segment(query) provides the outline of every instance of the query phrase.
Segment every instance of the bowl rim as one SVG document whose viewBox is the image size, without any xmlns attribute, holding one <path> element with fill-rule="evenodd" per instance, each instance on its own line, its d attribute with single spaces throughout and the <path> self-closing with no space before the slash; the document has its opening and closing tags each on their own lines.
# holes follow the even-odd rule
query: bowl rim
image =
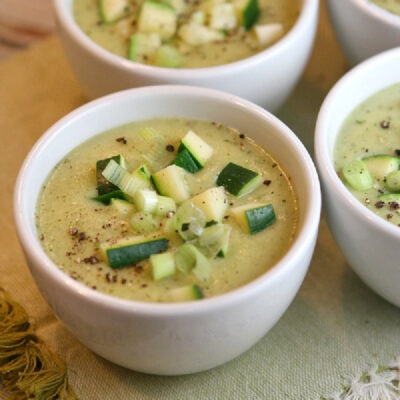
<svg viewBox="0 0 400 400">
<path fill-rule="evenodd" d="M 385 23 L 385 24 L 389 24 L 394 26 L 400 29 L 400 15 L 395 14 L 373 3 L 369 0 L 350 0 L 358 7 L 375 18 Z"/>
<path fill-rule="evenodd" d="M 301 31 L 309 22 L 309 20 L 318 9 L 319 5 L 319 0 L 302 0 L 300 13 L 295 23 L 289 31 L 279 40 L 271 46 L 249 57 L 229 63 L 210 67 L 194 68 L 184 68 L 174 69 L 148 65 L 135 62 L 112 53 L 102 47 L 96 43 L 85 34 L 74 20 L 72 13 L 67 10 L 67 6 L 65 0 L 54 0 L 53 3 L 58 22 L 68 33 L 75 41 L 94 57 L 103 61 L 110 65 L 116 66 L 129 73 L 136 73 L 149 76 L 155 75 L 161 79 L 166 79 L 170 80 L 179 79 L 205 79 L 226 74 L 228 69 L 232 73 L 236 72 L 242 68 L 247 68 L 255 66 L 266 59 L 274 57 L 286 48 L 290 47 L 291 42 L 295 41 Z"/>
<path fill-rule="evenodd" d="M 267 285 L 294 267 L 294 260 L 302 253 L 303 249 L 313 245 L 316 235 L 320 219 L 321 199 L 319 179 L 314 165 L 309 154 L 299 139 L 287 126 L 271 113 L 248 101 L 233 95 L 212 89 L 187 86 L 171 85 L 160 85 L 129 89 L 108 95 L 90 102 L 78 108 L 65 116 L 48 129 L 38 140 L 24 160 L 18 175 L 14 191 L 14 218 L 18 235 L 25 251 L 36 261 L 40 268 L 46 270 L 46 274 L 50 274 L 52 279 L 67 287 L 76 294 L 85 297 L 87 301 L 94 303 L 102 303 L 103 307 L 128 313 L 135 313 L 168 316 L 202 314 L 210 311 L 223 309 L 230 305 L 245 301 L 264 289 Z M 44 251 L 37 238 L 25 229 L 25 219 L 20 206 L 23 202 L 24 182 L 31 163 L 37 158 L 43 148 L 68 125 L 79 119 L 84 118 L 86 113 L 103 105 L 107 106 L 113 102 L 122 101 L 126 98 L 133 97 L 139 98 L 148 94 L 156 95 L 164 92 L 168 96 L 181 96 L 188 95 L 197 98 L 205 97 L 211 101 L 222 101 L 226 104 L 233 103 L 242 108 L 251 116 L 261 118 L 274 125 L 286 142 L 294 147 L 303 161 L 305 176 L 308 187 L 306 196 L 308 200 L 303 213 L 303 222 L 299 225 L 296 237 L 288 251 L 277 263 L 262 275 L 246 284 L 226 293 L 196 302 L 178 303 L 158 303 L 144 302 L 119 298 L 94 290 L 83 284 L 74 280 L 62 271 L 58 267 Z"/>
<path fill-rule="evenodd" d="M 359 64 L 348 72 L 335 83 L 324 100 L 321 107 L 317 118 L 315 132 L 315 158 L 320 178 L 323 184 L 326 179 L 328 185 L 333 188 L 337 197 L 351 209 L 352 214 L 364 219 L 374 229 L 389 235 L 400 238 L 400 229 L 376 214 L 360 202 L 346 187 L 336 172 L 328 150 L 328 143 L 329 121 L 336 104 L 340 103 L 340 99 L 348 93 L 356 77 L 360 75 L 376 69 L 383 68 L 388 64 L 388 60 L 395 58 L 400 63 L 400 47 L 383 52 L 374 56 Z M 385 85 L 359 102 L 358 105 L 381 90 L 400 82 L 400 78 L 398 81 L 388 85 Z M 354 109 L 354 108 L 346 114 L 346 118 Z M 336 132 L 335 141 L 338 133 Z"/>
</svg>

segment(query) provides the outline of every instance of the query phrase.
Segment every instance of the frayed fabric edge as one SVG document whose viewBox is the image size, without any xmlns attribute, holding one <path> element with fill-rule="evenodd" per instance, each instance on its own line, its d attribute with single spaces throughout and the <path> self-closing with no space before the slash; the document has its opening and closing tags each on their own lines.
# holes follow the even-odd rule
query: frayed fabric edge
<svg viewBox="0 0 400 400">
<path fill-rule="evenodd" d="M 342 392 L 320 398 L 317 400 L 400 400 L 400 388 L 399 384 L 400 376 L 400 356 L 385 366 L 380 366 L 372 368 L 369 372 L 365 373 L 360 376 L 348 379 L 349 383 L 344 386 Z"/>
</svg>

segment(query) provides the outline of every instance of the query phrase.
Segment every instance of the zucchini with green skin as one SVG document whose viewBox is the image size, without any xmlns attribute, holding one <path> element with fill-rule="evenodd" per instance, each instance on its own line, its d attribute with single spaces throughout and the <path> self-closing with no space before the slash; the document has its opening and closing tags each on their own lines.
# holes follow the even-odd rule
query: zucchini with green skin
<svg viewBox="0 0 400 400">
<path fill-rule="evenodd" d="M 147 238 L 140 235 L 139 237 L 127 238 L 122 239 L 113 244 L 105 243 L 100 245 L 101 252 L 111 268 L 119 268 L 127 266 L 143 260 L 150 257 L 150 255 L 162 252 L 168 247 L 168 239 L 161 237 L 154 238 L 154 237 Z"/>
<path fill-rule="evenodd" d="M 368 169 L 369 173 L 376 179 L 382 181 L 386 178 L 387 175 L 393 171 L 399 170 L 400 166 L 400 157 L 396 157 L 384 154 L 382 155 L 376 155 L 368 157 L 362 159 Z"/>
<path fill-rule="evenodd" d="M 176 165 L 184 169 L 190 173 L 192 173 L 192 174 L 196 172 L 201 168 L 194 158 L 193 158 L 191 154 L 187 149 L 184 149 L 178 153 L 177 157 L 173 160 L 171 164 Z"/>
<path fill-rule="evenodd" d="M 161 40 L 160 36 L 156 33 L 151 33 L 147 34 L 138 32 L 131 36 L 130 41 L 128 56 L 129 60 L 136 61 L 142 63 L 151 62 L 154 57 L 156 57 L 157 52 L 161 45 Z"/>
<path fill-rule="evenodd" d="M 234 0 L 234 4 L 238 17 L 240 23 L 247 31 L 251 28 L 257 20 L 260 14 L 260 10 L 258 0 Z"/>
<path fill-rule="evenodd" d="M 127 198 L 123 191 L 122 191 L 118 189 L 117 190 L 94 197 L 91 199 L 100 202 L 106 205 L 109 205 L 112 200 L 115 199 L 127 200 Z"/>
<path fill-rule="evenodd" d="M 130 221 L 131 225 L 134 230 L 140 234 L 146 234 L 154 232 L 158 229 L 159 225 L 159 220 L 149 213 L 145 212 L 136 212 L 131 216 Z"/>
<path fill-rule="evenodd" d="M 378 196 L 378 200 L 383 201 L 386 203 L 398 203 L 400 206 L 400 193 L 388 193 Z"/>
<path fill-rule="evenodd" d="M 270 204 L 248 204 L 237 207 L 231 209 L 231 212 L 234 218 L 243 231 L 250 234 L 254 234 L 259 232 L 263 230 L 275 222 L 276 218 L 273 206 Z"/>
<path fill-rule="evenodd" d="M 153 182 L 159 194 L 170 197 L 178 204 L 189 198 L 190 196 L 189 188 L 186 182 L 185 173 L 183 169 L 175 165 L 171 165 L 153 174 L 152 177 Z"/>
<path fill-rule="evenodd" d="M 201 138 L 194 132 L 190 130 L 186 135 L 182 138 L 181 143 L 178 149 L 178 154 L 186 149 L 190 154 L 200 168 L 204 167 L 204 166 L 208 159 L 212 156 L 213 152 L 213 148 L 210 146 Z"/>
<path fill-rule="evenodd" d="M 386 177 L 385 184 L 385 188 L 391 192 L 396 193 L 400 192 L 400 170 L 396 170 L 389 173 Z"/>
<path fill-rule="evenodd" d="M 135 211 L 135 209 L 134 205 L 127 201 L 122 199 L 112 198 L 110 202 L 111 207 L 113 207 L 119 214 L 123 215 L 127 215 Z"/>
<path fill-rule="evenodd" d="M 157 51 L 155 57 L 155 63 L 157 66 L 169 68 L 179 68 L 182 64 L 183 60 L 182 56 L 178 50 L 171 45 L 162 45 Z"/>
<path fill-rule="evenodd" d="M 126 16 L 130 8 L 130 4 L 128 0 L 98 0 L 100 16 L 103 23 L 109 24 L 117 21 L 122 18 Z"/>
<path fill-rule="evenodd" d="M 261 175 L 253 171 L 241 166 L 231 162 L 229 162 L 220 173 L 217 179 L 217 185 L 224 186 L 227 191 L 235 196 L 240 197 L 247 195 L 253 191 L 262 184 L 262 179 Z"/>
<path fill-rule="evenodd" d="M 358 190 L 365 190 L 370 188 L 373 184 L 373 179 L 371 175 L 365 162 L 361 160 L 354 160 L 342 168 L 341 172 L 345 180 L 353 189 Z"/>
<path fill-rule="evenodd" d="M 171 276 L 175 274 L 175 262 L 173 253 L 169 252 L 158 254 L 154 254 L 150 256 L 150 261 L 152 269 L 152 275 L 154 280 L 157 281 Z"/>
<path fill-rule="evenodd" d="M 207 221 L 213 221 L 220 222 L 222 219 L 228 207 L 228 199 L 225 193 L 225 190 L 223 186 L 214 187 L 207 190 L 190 199 L 192 203 L 203 211 L 206 216 Z"/>
<path fill-rule="evenodd" d="M 166 296 L 166 301 L 173 302 L 183 302 L 197 300 L 204 298 L 203 290 L 196 284 L 186 286 L 169 290 Z"/>
<path fill-rule="evenodd" d="M 137 25 L 138 32 L 147 34 L 156 33 L 160 36 L 163 41 L 170 39 L 175 34 L 177 26 L 177 14 L 174 8 L 168 4 L 149 0 L 145 0 L 142 4 L 139 13 Z"/>
</svg>

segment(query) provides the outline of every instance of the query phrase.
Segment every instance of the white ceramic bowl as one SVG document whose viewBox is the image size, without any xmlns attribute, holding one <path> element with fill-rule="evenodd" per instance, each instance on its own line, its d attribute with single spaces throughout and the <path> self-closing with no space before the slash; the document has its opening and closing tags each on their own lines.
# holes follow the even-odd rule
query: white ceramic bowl
<svg viewBox="0 0 400 400">
<path fill-rule="evenodd" d="M 381 8 L 367 0 L 327 0 L 327 4 L 330 18 L 339 41 L 349 60 L 354 65 L 370 57 L 388 49 L 400 46 L 400 16 L 391 13 Z"/>
<path fill-rule="evenodd" d="M 173 86 L 160 86 L 128 90 L 108 96 L 83 106 L 58 122 L 43 135 L 26 158 L 19 175 L 15 191 L 15 220 L 19 237 L 33 276 L 43 295 L 60 320 L 85 344 L 95 352 L 120 365 L 139 371 L 158 374 L 185 374 L 205 370 L 229 361 L 255 344 L 278 320 L 290 304 L 305 276 L 315 244 L 320 214 L 320 192 L 318 178 L 313 164 L 306 150 L 296 136 L 278 119 L 259 107 L 234 96 L 208 89 Z M 122 300 L 95 291 L 75 281 L 58 269 L 41 248 L 35 226 L 35 210 L 41 187 L 56 164 L 79 144 L 100 132 L 132 121 L 160 117 L 178 117 L 176 116 L 214 121 L 231 126 L 247 134 L 270 151 L 291 177 L 299 198 L 300 219 L 298 232 L 294 243 L 286 255 L 272 269 L 256 280 L 230 293 L 196 302 L 177 304 L 159 304 Z"/>
<path fill-rule="evenodd" d="M 338 82 L 328 95 L 323 104 L 318 117 L 315 136 L 315 144 L 316 160 L 323 191 L 324 208 L 330 229 L 337 243 L 349 264 L 365 283 L 383 297 L 394 304 L 400 307 L 400 228 L 379 217 L 362 204 L 349 192 L 336 173 L 333 164 L 333 154 L 336 138 L 343 122 L 353 109 L 376 92 L 400 81 L 400 49 L 395 49 L 376 56 L 353 69 Z"/>
<path fill-rule="evenodd" d="M 100 47 L 84 34 L 75 22 L 72 13 L 73 0 L 55 0 L 54 2 L 60 35 L 69 61 L 84 90 L 90 97 L 94 98 L 120 90 L 135 87 L 165 84 L 192 85 L 213 88 L 235 94 L 261 105 L 271 111 L 275 111 L 284 101 L 288 96 L 299 78 L 308 59 L 314 39 L 318 15 L 318 0 L 303 0 L 302 10 L 297 22 L 290 32 L 275 45 L 249 58 L 225 65 L 207 68 L 187 69 L 172 69 L 149 66 L 133 62 L 113 54 Z"/>
</svg>

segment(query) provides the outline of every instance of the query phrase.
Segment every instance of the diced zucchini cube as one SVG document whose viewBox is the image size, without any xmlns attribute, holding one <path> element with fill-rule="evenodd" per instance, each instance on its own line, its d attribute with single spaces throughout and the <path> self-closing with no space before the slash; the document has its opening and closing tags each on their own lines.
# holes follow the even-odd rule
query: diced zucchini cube
<svg viewBox="0 0 400 400">
<path fill-rule="evenodd" d="M 186 182 L 185 173 L 183 169 L 175 165 L 171 165 L 153 174 L 152 177 L 153 182 L 159 194 L 172 198 L 178 204 L 190 197 L 189 187 Z"/>
<path fill-rule="evenodd" d="M 112 198 L 110 202 L 111 207 L 113 207 L 118 213 L 122 215 L 126 215 L 130 214 L 135 211 L 135 207 L 131 203 L 125 200 L 114 198 Z"/>
<path fill-rule="evenodd" d="M 127 200 L 127 198 L 123 191 L 118 189 L 117 190 L 94 197 L 91 199 L 100 202 L 106 205 L 109 205 L 112 199 L 116 199 Z"/>
<path fill-rule="evenodd" d="M 234 5 L 238 16 L 239 22 L 246 30 L 250 29 L 258 19 L 260 13 L 260 9 L 258 4 L 258 0 L 234 0 Z"/>
<path fill-rule="evenodd" d="M 206 21 L 206 15 L 204 11 L 203 10 L 199 10 L 192 13 L 190 19 L 190 23 L 192 23 L 200 25 L 204 25 Z"/>
<path fill-rule="evenodd" d="M 179 30 L 178 33 L 181 39 L 188 44 L 192 46 L 198 46 L 209 43 L 218 41 L 223 40 L 225 36 L 222 32 L 214 30 L 205 26 L 196 23 L 190 22 L 192 23 L 182 25 Z"/>
<path fill-rule="evenodd" d="M 164 0 L 164 3 L 168 4 L 173 7 L 178 14 L 181 14 L 185 12 L 187 8 L 187 1 L 183 0 Z"/>
<path fill-rule="evenodd" d="M 139 261 L 141 261 L 147 258 L 152 254 L 159 253 L 165 250 L 168 246 L 168 240 L 162 237 L 159 238 L 138 236 L 138 237 L 120 239 L 117 243 L 111 244 L 107 242 L 100 245 L 100 249 L 103 257 L 108 263 L 111 268 L 119 268 L 130 265 Z"/>
<path fill-rule="evenodd" d="M 388 174 L 399 169 L 400 167 L 400 157 L 395 157 L 388 155 L 384 154 L 382 155 L 376 155 L 368 157 L 362 159 L 368 169 L 369 173 L 375 178 L 381 181 L 383 181 Z"/>
<path fill-rule="evenodd" d="M 259 44 L 264 47 L 270 45 L 276 41 L 283 36 L 284 32 L 284 28 L 283 28 L 282 24 L 276 23 L 272 23 L 274 24 L 256 25 L 253 28 Z"/>
<path fill-rule="evenodd" d="M 149 34 L 156 33 L 160 36 L 162 40 L 168 40 L 175 34 L 177 25 L 177 14 L 174 8 L 169 5 L 169 4 L 157 2 L 149 0 L 145 0 L 142 4 L 139 15 L 137 27 L 139 32 Z"/>
<path fill-rule="evenodd" d="M 220 173 L 217 179 L 217 184 L 224 186 L 227 191 L 232 194 L 238 197 L 244 196 L 254 191 L 258 187 L 262 184 L 262 177 L 257 173 L 239 165 L 229 162 Z"/>
<path fill-rule="evenodd" d="M 208 221 L 215 221 L 220 222 L 222 219 L 228 207 L 228 199 L 226 195 L 225 190 L 223 186 L 211 188 L 193 197 L 190 201 L 204 212 Z"/>
<path fill-rule="evenodd" d="M 222 3 L 214 6 L 211 11 L 210 20 L 209 24 L 210 28 L 217 30 L 231 30 L 237 26 L 237 19 L 235 9 L 232 3 Z"/>
<path fill-rule="evenodd" d="M 390 191 L 391 192 L 396 193 L 400 192 L 400 170 L 396 170 L 389 173 L 386 177 L 385 185 L 386 189 Z"/>
<path fill-rule="evenodd" d="M 155 56 L 159 47 L 161 46 L 161 40 L 160 36 L 156 33 L 151 33 L 147 34 L 143 33 L 136 33 L 131 36 L 130 43 L 128 59 L 142 63 L 150 62 Z"/>
<path fill-rule="evenodd" d="M 107 24 L 112 23 L 126 16 L 130 8 L 130 4 L 128 0 L 99 0 L 99 6 L 100 16 L 102 21 Z"/>
<path fill-rule="evenodd" d="M 177 156 L 172 162 L 171 164 L 173 164 L 178 166 L 193 174 L 195 173 L 201 168 L 198 163 L 193 157 L 189 151 L 185 148 L 179 152 Z"/>
<path fill-rule="evenodd" d="M 179 51 L 174 47 L 170 45 L 164 45 L 159 47 L 156 54 L 155 61 L 156 65 L 161 67 L 172 68 L 179 68 L 182 64 L 183 60 L 181 55 Z"/>
<path fill-rule="evenodd" d="M 204 298 L 203 290 L 196 284 L 186 286 L 169 290 L 166 297 L 166 301 L 175 302 L 183 302 L 196 300 Z"/>
<path fill-rule="evenodd" d="M 207 144 L 204 140 L 191 130 L 182 138 L 178 152 L 182 152 L 185 148 L 191 155 L 200 167 L 204 167 L 204 166 L 208 159 L 212 156 L 213 152 L 213 148 Z"/>
<path fill-rule="evenodd" d="M 154 254 L 150 256 L 150 263 L 151 263 L 153 279 L 156 281 L 166 278 L 175 274 L 175 262 L 173 253 L 169 252 L 158 254 Z"/>
<path fill-rule="evenodd" d="M 252 234 L 259 232 L 271 225 L 276 219 L 276 218 L 273 206 L 270 204 L 249 204 L 240 206 L 231 209 L 231 212 L 234 218 L 243 231 Z"/>
<path fill-rule="evenodd" d="M 144 234 L 151 233 L 157 230 L 159 226 L 159 220 L 151 214 L 147 212 L 135 212 L 131 217 L 130 222 L 132 227 L 136 232 L 140 234 Z"/>
<path fill-rule="evenodd" d="M 354 160 L 348 164 L 343 167 L 341 171 L 345 180 L 353 189 L 358 190 L 365 190 L 370 188 L 373 184 L 373 179 L 368 169 L 366 164 L 361 160 Z"/>
</svg>

